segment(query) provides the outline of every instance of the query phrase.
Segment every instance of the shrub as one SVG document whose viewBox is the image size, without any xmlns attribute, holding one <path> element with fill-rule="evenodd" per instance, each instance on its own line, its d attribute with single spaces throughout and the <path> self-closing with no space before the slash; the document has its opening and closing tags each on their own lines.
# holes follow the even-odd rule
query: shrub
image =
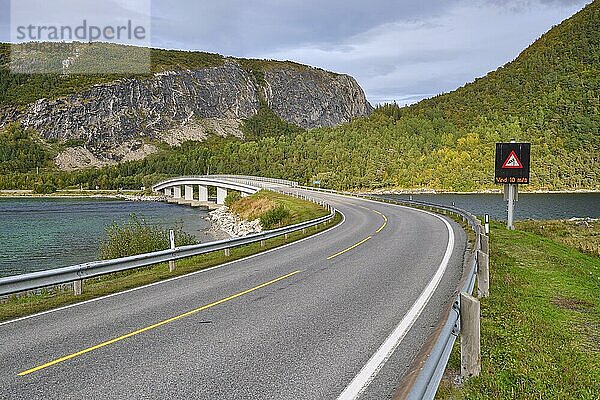
<svg viewBox="0 0 600 400">
<path fill-rule="evenodd" d="M 232 204 L 236 202 L 242 198 L 240 193 L 236 191 L 230 191 L 225 199 L 225 204 L 227 207 L 231 207 Z"/>
<path fill-rule="evenodd" d="M 106 228 L 106 238 L 101 240 L 100 249 L 100 255 L 102 259 L 111 259 L 146 253 L 162 250 L 170 248 L 169 235 L 169 229 L 165 229 L 159 226 L 150 224 L 142 217 L 135 214 L 131 214 L 129 220 L 120 225 L 114 222 Z M 184 232 L 180 221 L 174 229 L 175 233 L 175 243 L 177 247 L 197 243 L 195 236 Z"/>
<path fill-rule="evenodd" d="M 43 184 L 36 184 L 34 187 L 34 193 L 39 194 L 51 194 L 56 192 L 57 188 L 54 184 L 50 183 L 47 183 Z"/>
<path fill-rule="evenodd" d="M 290 211 L 282 205 L 278 206 L 278 207 L 268 211 L 264 213 L 260 216 L 260 221 L 263 229 L 271 229 L 278 225 L 281 225 L 284 220 L 290 216 Z"/>
</svg>

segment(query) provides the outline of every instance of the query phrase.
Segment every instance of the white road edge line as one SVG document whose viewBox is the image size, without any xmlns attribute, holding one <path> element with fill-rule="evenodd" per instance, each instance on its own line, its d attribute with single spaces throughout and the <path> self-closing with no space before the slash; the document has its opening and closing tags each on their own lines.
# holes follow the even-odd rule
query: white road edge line
<svg viewBox="0 0 600 400">
<path fill-rule="evenodd" d="M 433 216 L 443 221 L 447 228 L 449 235 L 447 248 L 441 263 L 432 279 L 408 312 L 388 337 L 339 396 L 337 400 L 344 400 L 357 399 L 371 383 L 404 338 L 422 312 L 440 283 L 446 270 L 453 252 L 455 240 L 453 229 L 446 219 L 433 213 L 427 211 L 414 209 Z M 395 205 L 399 207 L 405 206 Z"/>
<path fill-rule="evenodd" d="M 309 239 L 316 237 L 331 231 L 343 225 L 346 221 L 345 215 L 341 211 L 337 210 L 342 216 L 342 221 L 338 224 L 326 230 L 299 240 L 288 244 L 243 258 L 198 271 L 149 284 L 104 296 L 58 308 L 19 318 L 3 322 L 0 322 L 0 327 L 10 324 L 26 320 L 61 311 L 110 298 L 155 286 L 166 283 L 211 271 L 217 269 L 231 265 L 273 252 L 302 242 Z"/>
</svg>

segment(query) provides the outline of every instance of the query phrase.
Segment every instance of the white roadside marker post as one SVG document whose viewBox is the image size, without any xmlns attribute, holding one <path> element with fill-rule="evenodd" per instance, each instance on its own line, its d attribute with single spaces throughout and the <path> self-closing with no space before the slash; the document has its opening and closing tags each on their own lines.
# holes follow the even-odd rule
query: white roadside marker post
<svg viewBox="0 0 600 400">
<path fill-rule="evenodd" d="M 485 214 L 485 234 L 489 236 L 490 230 L 490 223 L 489 214 Z"/>
<path fill-rule="evenodd" d="M 74 294 L 75 296 L 79 296 L 82 295 L 83 287 L 83 280 L 81 279 L 82 280 L 77 280 L 73 282 L 73 286 Z"/>
<path fill-rule="evenodd" d="M 174 230 L 171 229 L 169 232 L 170 247 L 172 250 L 175 249 L 175 237 Z M 170 272 L 174 272 L 176 267 L 175 260 L 171 260 L 170 262 L 169 260 L 169 270 Z"/>
</svg>

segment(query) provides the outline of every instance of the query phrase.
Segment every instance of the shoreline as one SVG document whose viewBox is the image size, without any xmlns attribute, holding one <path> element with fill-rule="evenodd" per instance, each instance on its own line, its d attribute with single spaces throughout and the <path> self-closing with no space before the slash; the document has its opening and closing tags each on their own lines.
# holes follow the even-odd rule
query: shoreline
<svg viewBox="0 0 600 400">
<path fill-rule="evenodd" d="M 210 222 L 211 226 L 208 231 L 212 233 L 218 232 L 224 236 L 223 239 L 242 237 L 255 233 L 259 233 L 263 231 L 262 227 L 259 220 L 249 221 L 241 219 L 235 214 L 230 211 L 228 207 L 224 206 L 209 212 L 207 219 Z"/>
<path fill-rule="evenodd" d="M 140 191 L 115 191 L 112 193 L 109 191 L 99 191 L 96 193 L 93 191 L 60 191 L 50 194 L 37 194 L 30 190 L 0 190 L 0 198 L 16 199 L 23 198 L 38 198 L 59 199 L 63 198 L 68 199 L 91 198 L 121 200 L 138 201 L 165 201 L 168 197 L 159 195 L 152 195 L 140 194 Z M 392 189 L 358 190 L 348 191 L 348 193 L 378 195 L 480 195 L 484 194 L 497 195 L 502 195 L 504 190 L 498 189 L 494 189 L 464 192 L 429 189 Z M 541 190 L 537 189 L 529 191 L 521 190 L 518 194 L 600 194 L 600 189 L 553 190 Z"/>
<path fill-rule="evenodd" d="M 30 191 L 8 191 L 2 190 L 0 193 L 0 199 L 30 199 L 34 198 L 39 199 L 101 199 L 116 200 L 139 201 L 152 201 L 159 202 L 168 200 L 166 196 L 156 195 L 149 195 L 139 194 L 139 192 L 124 193 L 122 192 L 113 194 L 104 192 L 96 193 L 79 193 L 67 192 L 63 194 L 59 193 L 45 194 L 37 194 Z"/>
</svg>

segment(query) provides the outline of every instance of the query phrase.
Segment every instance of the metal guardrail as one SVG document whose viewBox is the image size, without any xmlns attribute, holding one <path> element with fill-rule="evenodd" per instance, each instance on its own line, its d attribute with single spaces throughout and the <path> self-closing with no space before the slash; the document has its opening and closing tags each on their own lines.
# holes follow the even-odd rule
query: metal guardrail
<svg viewBox="0 0 600 400">
<path fill-rule="evenodd" d="M 336 209 L 320 200 L 319 204 L 331 211 L 329 215 L 293 225 L 246 236 L 207 243 L 180 247 L 172 249 L 109 260 L 97 261 L 66 267 L 8 277 L 0 279 L 0 296 L 17 293 L 74 282 L 107 274 L 114 273 L 204 254 L 263 241 L 318 225 L 330 221 L 335 217 Z M 300 196 L 305 200 L 312 201 L 308 197 Z"/>
<path fill-rule="evenodd" d="M 165 188 L 176 186 L 180 186 L 200 184 L 213 185 L 219 187 L 223 187 L 227 189 L 240 191 L 248 194 L 252 194 L 261 189 L 261 187 L 255 184 L 254 185 L 250 184 L 250 181 L 243 181 L 240 179 L 236 179 L 213 176 L 182 176 L 168 179 L 152 186 L 152 190 L 156 192 Z"/>
<path fill-rule="evenodd" d="M 257 182 L 270 183 L 287 186 L 294 187 L 298 187 L 298 182 L 294 181 L 280 179 L 261 177 L 250 176 L 236 175 L 209 175 L 204 178 L 217 178 L 228 179 L 236 181 L 252 181 Z"/>
<path fill-rule="evenodd" d="M 445 322 L 425 362 L 421 368 L 408 395 L 407 400 L 434 399 L 448 362 L 452 349 L 460 331 L 460 293 L 454 302 Z M 393 200 L 382 197 L 345 192 L 339 192 L 327 189 L 300 187 L 306 189 L 329 193 L 340 194 L 393 204 L 404 205 L 413 207 L 428 208 L 452 213 L 461 218 L 468 223 L 475 233 L 476 239 L 471 253 L 467 260 L 466 266 L 468 271 L 459 293 L 463 292 L 472 293 L 474 288 L 476 275 L 478 267 L 477 251 L 481 250 L 480 235 L 484 231 L 481 222 L 473 214 L 453 206 L 445 206 L 410 200 Z"/>
</svg>

